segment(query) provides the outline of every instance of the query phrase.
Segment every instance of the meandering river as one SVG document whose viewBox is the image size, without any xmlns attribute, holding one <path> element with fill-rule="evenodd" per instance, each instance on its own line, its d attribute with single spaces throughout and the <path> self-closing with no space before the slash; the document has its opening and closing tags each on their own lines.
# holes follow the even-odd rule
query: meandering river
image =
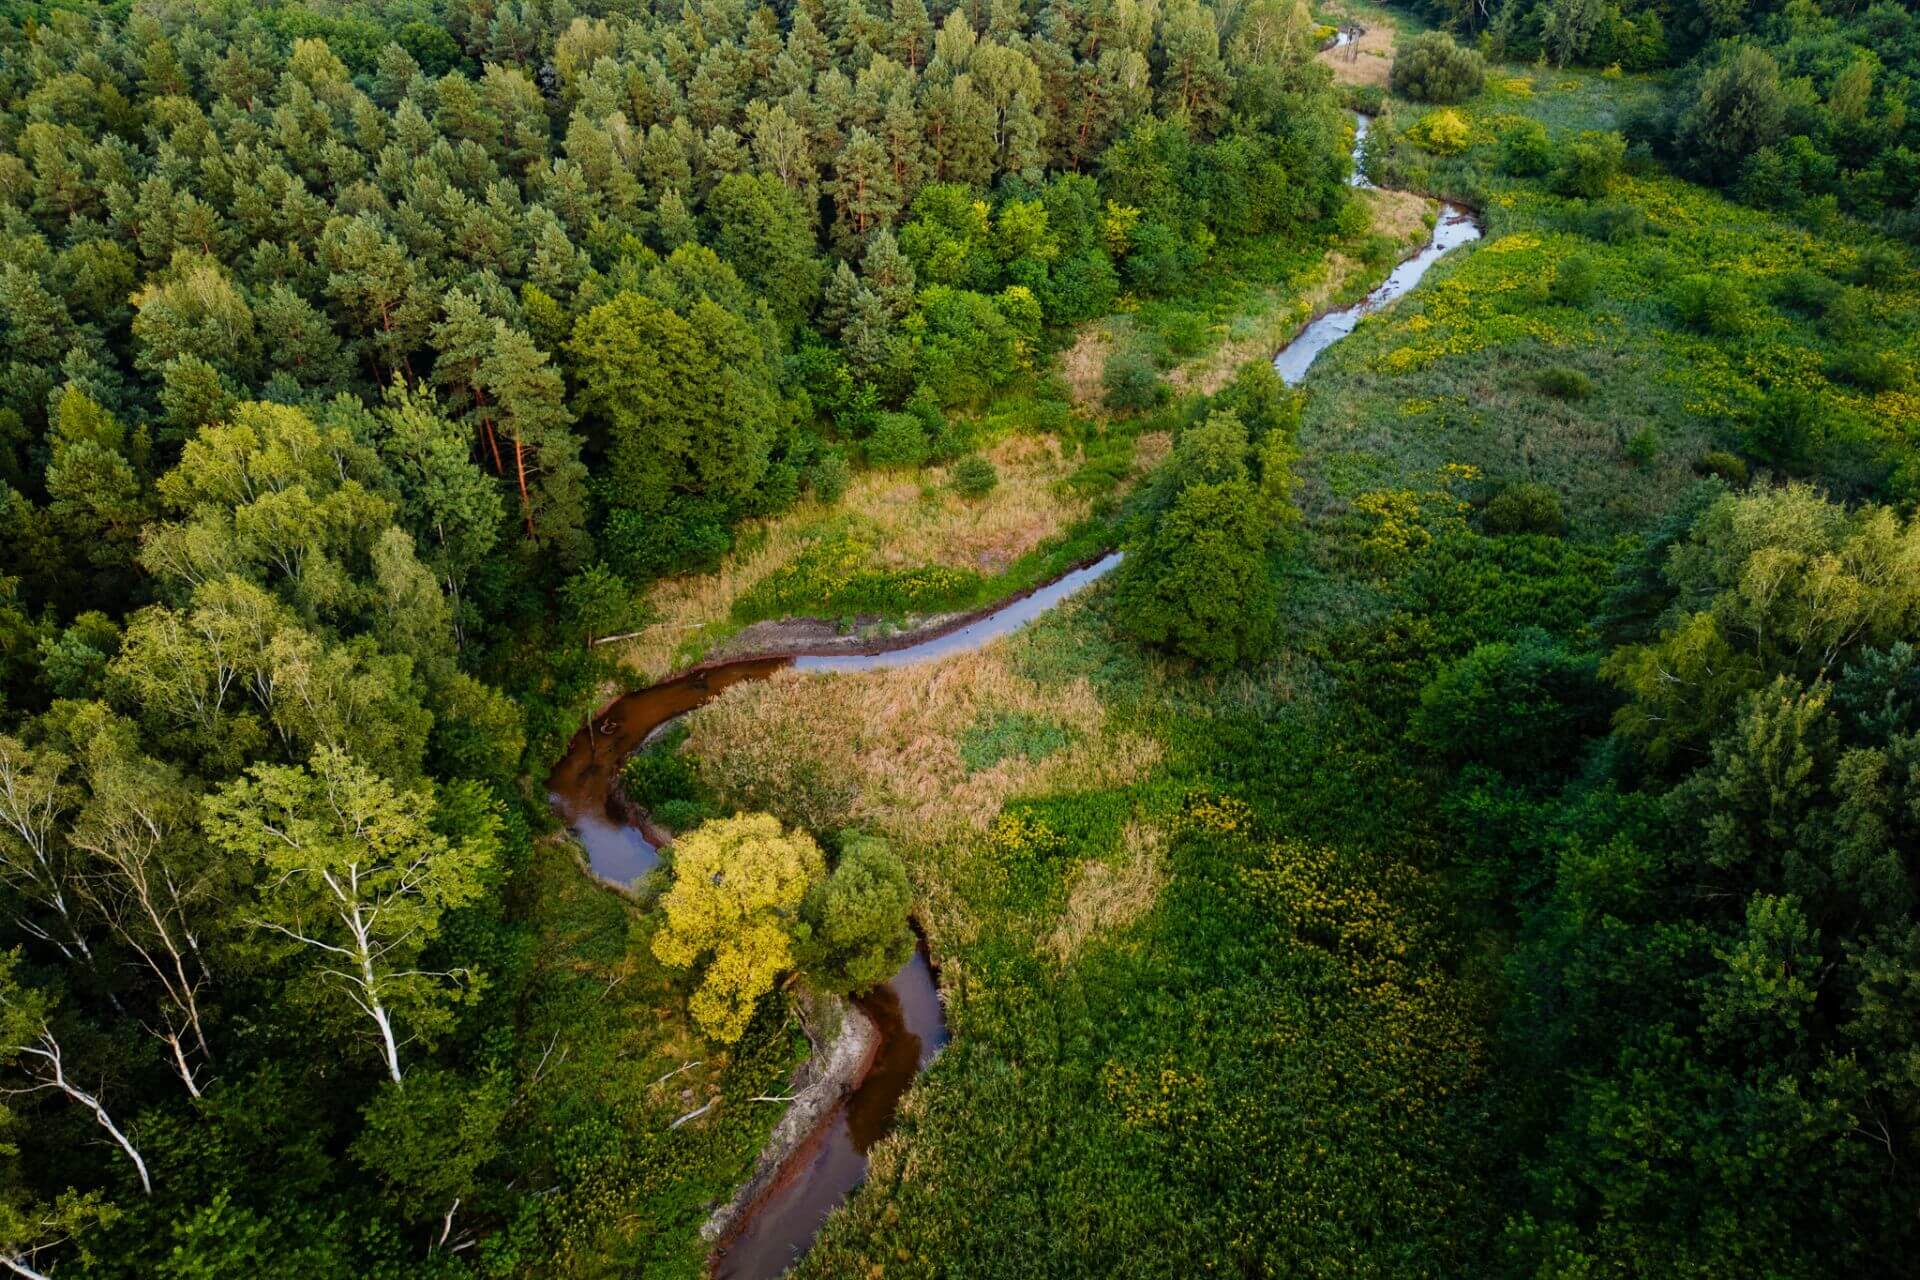
<svg viewBox="0 0 1920 1280">
<path fill-rule="evenodd" d="M 959 624 L 893 645 L 754 658 L 711 664 L 621 697 L 578 734 L 548 780 L 550 804 L 579 839 L 594 874 L 624 886 L 656 866 L 662 833 L 620 795 L 619 772 L 626 758 L 662 727 L 739 683 L 765 678 L 779 671 L 862 672 L 933 660 L 974 649 L 1024 626 L 1118 566 L 1121 556 L 1116 551 Z M 880 1032 L 876 1060 L 852 1092 L 790 1160 L 770 1192 L 753 1206 L 713 1259 L 714 1274 L 726 1280 L 767 1280 L 782 1273 L 811 1241 L 826 1217 L 865 1178 L 868 1150 L 891 1131 L 901 1097 L 948 1039 L 934 975 L 921 951 L 887 984 L 859 1001 Z M 1441 256 L 1480 237 L 1481 230 L 1466 211 L 1447 203 L 1425 248 L 1399 264 L 1385 282 L 1356 304 L 1318 316 L 1275 356 L 1274 365 L 1288 385 L 1299 384 L 1318 355 L 1354 330 L 1361 319 L 1410 291 Z M 1369 118 L 1356 114 L 1355 186 L 1371 186 L 1357 168 Z"/>
<path fill-rule="evenodd" d="M 1385 281 L 1357 303 L 1322 314 L 1311 321 L 1274 358 L 1274 365 L 1287 385 L 1299 385 L 1321 353 L 1352 332 L 1363 318 L 1411 292 L 1432 266 L 1451 251 L 1481 238 L 1483 232 L 1468 210 L 1444 202 L 1426 246 L 1397 265 Z M 1360 151 L 1370 123 L 1370 117 L 1355 112 L 1354 186 L 1372 188 L 1360 168 Z"/>
</svg>

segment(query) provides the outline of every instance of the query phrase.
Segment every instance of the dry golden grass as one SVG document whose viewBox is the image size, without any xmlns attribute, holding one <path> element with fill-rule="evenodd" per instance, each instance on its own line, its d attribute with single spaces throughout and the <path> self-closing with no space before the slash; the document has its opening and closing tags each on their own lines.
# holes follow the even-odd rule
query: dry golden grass
<svg viewBox="0 0 1920 1280">
<path fill-rule="evenodd" d="M 1142 433 L 1135 440 L 1133 463 L 1135 476 L 1149 472 L 1171 454 L 1172 448 L 1171 433 L 1164 431 Z"/>
<path fill-rule="evenodd" d="M 768 809 L 820 831 L 854 823 L 881 833 L 911 852 L 925 917 L 932 930 L 950 937 L 968 932 L 966 909 L 951 885 L 965 857 L 1007 802 L 1022 795 L 1074 793 L 1124 785 L 1142 777 L 1160 761 L 1161 744 L 1143 734 L 1112 728 L 1093 689 L 1084 679 L 1045 687 L 1013 671 L 1003 643 L 936 663 L 862 674 L 822 676 L 786 671 L 762 682 L 735 686 L 690 717 L 687 749 L 706 778 L 732 806 Z M 969 729 L 1011 712 L 1045 718 L 1070 730 L 1070 743 L 1038 761 L 1015 755 L 971 772 L 961 755 L 961 740 Z"/>
<path fill-rule="evenodd" d="M 1332 251 L 1305 281 L 1303 290 L 1291 297 L 1270 289 L 1247 318 L 1257 322 L 1250 336 L 1229 341 L 1173 369 L 1166 377 L 1176 391 L 1212 394 L 1221 389 L 1244 363 L 1274 355 L 1313 316 L 1322 310 L 1370 268 L 1338 251 Z M 1355 194 L 1370 206 L 1372 232 L 1395 239 L 1401 255 L 1412 253 L 1428 239 L 1427 212 L 1438 207 L 1438 202 L 1407 192 L 1367 189 Z"/>
<path fill-rule="evenodd" d="M 1106 360 L 1114 344 L 1112 334 L 1104 320 L 1089 322 L 1082 330 L 1074 344 L 1059 355 L 1056 372 L 1066 385 L 1075 406 L 1083 412 L 1096 413 L 1102 409 L 1104 389 L 1102 381 Z"/>
<path fill-rule="evenodd" d="M 1358 40 L 1347 46 L 1323 50 L 1316 57 L 1331 70 L 1336 83 L 1359 85 L 1387 85 L 1391 65 L 1394 42 L 1394 29 L 1383 23 L 1368 29 Z"/>
<path fill-rule="evenodd" d="M 864 523 L 873 536 L 876 568 L 940 564 L 994 574 L 1087 514 L 1087 502 L 1058 493 L 1058 483 L 1078 464 L 1063 457 L 1058 442 L 1051 437 L 1013 435 L 984 450 L 1000 472 L 999 486 L 983 499 L 963 500 L 947 488 L 944 468 L 929 468 L 922 472 L 870 471 L 858 474 L 840 503 L 828 507 L 808 500 L 783 515 L 739 530 L 744 551 L 728 556 L 714 572 L 672 578 L 656 584 L 644 602 L 654 622 L 639 635 L 622 643 L 621 661 L 645 679 L 657 679 L 680 664 L 726 626 L 735 599 L 798 556 L 821 524 L 849 514 Z"/>
<path fill-rule="evenodd" d="M 1134 822 L 1125 829 L 1121 853 L 1124 860 L 1117 865 L 1104 861 L 1086 861 L 1076 870 L 1068 892 L 1065 910 L 1043 945 L 1062 965 L 1073 960 L 1090 940 L 1121 928 L 1146 914 L 1153 906 L 1168 876 L 1162 854 L 1165 839 L 1157 829 Z"/>
</svg>

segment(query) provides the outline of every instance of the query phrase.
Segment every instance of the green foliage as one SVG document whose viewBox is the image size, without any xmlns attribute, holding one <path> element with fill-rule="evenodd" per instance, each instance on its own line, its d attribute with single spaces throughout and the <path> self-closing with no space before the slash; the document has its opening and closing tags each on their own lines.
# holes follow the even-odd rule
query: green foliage
<svg viewBox="0 0 1920 1280">
<path fill-rule="evenodd" d="M 1536 383 L 1542 392 L 1557 399 L 1572 401 L 1584 400 L 1593 394 L 1594 384 L 1591 378 L 1582 371 L 1563 366 L 1552 366 L 1540 372 L 1536 379 Z"/>
<path fill-rule="evenodd" d="M 1658 432 L 1652 426 L 1643 426 L 1632 433 L 1625 442 L 1623 453 L 1627 460 L 1635 466 L 1643 469 L 1652 465 L 1659 456 L 1660 442 Z"/>
<path fill-rule="evenodd" d="M 713 810 L 710 794 L 703 785 L 693 764 L 680 750 L 686 739 L 686 727 L 677 725 L 664 733 L 659 740 L 632 754 L 622 766 L 620 777 L 622 790 L 628 799 L 646 809 L 671 830 L 685 830 L 697 825 Z"/>
<path fill-rule="evenodd" d="M 1554 148 L 1546 128 L 1537 121 L 1521 118 L 1501 133 L 1499 162 L 1502 172 L 1515 177 L 1543 177 L 1554 167 Z"/>
<path fill-rule="evenodd" d="M 597 637 L 611 634 L 628 620 L 633 606 L 631 589 L 623 579 L 604 564 L 596 563 L 564 580 L 559 591 L 559 597 L 573 627 L 582 634 L 584 642 L 590 646 Z"/>
<path fill-rule="evenodd" d="M 808 932 L 796 948 L 797 963 L 812 984 L 825 991 L 851 995 L 867 991 L 889 980 L 911 956 L 915 942 L 907 917 L 914 895 L 903 863 L 884 839 L 848 832 L 842 838 L 841 851 L 830 873 L 810 892 L 800 911 Z"/>
<path fill-rule="evenodd" d="M 1742 447 L 1749 457 L 1762 464 L 1791 474 L 1806 474 L 1824 442 L 1826 428 L 1825 415 L 1816 395 L 1789 385 L 1766 393 L 1742 428 Z"/>
<path fill-rule="evenodd" d="M 808 484 L 816 500 L 829 505 L 837 503 L 844 494 L 851 479 L 851 469 L 842 454 L 837 451 L 830 450 L 823 453 L 808 471 Z"/>
<path fill-rule="evenodd" d="M 1497 536 L 1519 534 L 1558 536 L 1566 531 L 1566 518 L 1559 493 L 1550 486 L 1534 482 L 1522 482 L 1506 486 L 1488 501 L 1481 515 L 1482 526 L 1487 533 Z"/>
<path fill-rule="evenodd" d="M 924 425 L 918 417 L 909 413 L 883 413 L 878 416 L 872 431 L 863 445 L 869 463 L 877 467 L 905 468 L 918 467 L 930 457 L 931 445 Z"/>
<path fill-rule="evenodd" d="M 1747 463 L 1737 455 L 1724 450 L 1709 450 L 1693 462 L 1693 469 L 1697 475 L 1717 477 L 1731 487 L 1736 488 L 1744 487 L 1750 477 Z"/>
<path fill-rule="evenodd" d="M 1590 256 L 1577 253 L 1566 257 L 1556 266 L 1553 278 L 1548 288 L 1549 295 L 1554 301 L 1568 306 L 1581 307 L 1591 302 L 1600 289 L 1600 269 Z M 1561 394 L 1550 389 L 1549 394 Z"/>
<path fill-rule="evenodd" d="M 1674 145 L 1690 169 L 1710 181 L 1729 182 L 1743 162 L 1783 136 L 1790 102 L 1781 81 L 1779 65 L 1771 54 L 1752 44 L 1742 44 L 1731 47 L 1720 61 L 1699 78 L 1696 96 L 1682 111 L 1676 123 Z"/>
<path fill-rule="evenodd" d="M 1745 292 L 1737 281 L 1716 275 L 1694 274 L 1678 280 L 1669 293 L 1669 302 L 1675 316 L 1683 325 L 1700 333 L 1721 337 L 1735 336 L 1746 330 L 1750 322 L 1750 308 Z"/>
<path fill-rule="evenodd" d="M 1214 483 L 1195 481 L 1183 486 L 1149 534 L 1130 548 L 1117 589 L 1123 627 L 1139 639 L 1221 666 L 1261 657 L 1270 642 L 1275 615 L 1275 592 L 1264 552 L 1270 531 L 1254 486 L 1243 476 Z"/>
<path fill-rule="evenodd" d="M 634 292 L 623 292 L 580 317 L 569 346 L 583 388 L 582 403 L 606 425 L 612 481 L 626 505 L 657 511 L 676 494 L 710 495 L 730 502 L 744 499 L 766 473 L 777 410 L 769 353 L 746 320 L 710 297 L 698 297 L 681 314 L 659 300 Z"/>
<path fill-rule="evenodd" d="M 976 499 L 984 497 L 995 489 L 999 482 L 999 474 L 992 462 L 979 454 L 968 454 L 954 464 L 950 472 L 950 482 L 955 492 L 963 498 Z"/>
<path fill-rule="evenodd" d="M 475 828 L 452 838 L 434 829 L 438 806 L 432 792 L 401 791 L 335 748 L 317 751 L 307 767 L 258 766 L 208 800 L 209 836 L 216 846 L 256 864 L 268 887 L 255 928 L 275 946 L 305 957 L 306 983 L 317 1008 L 331 1008 L 373 1042 L 394 1085 L 402 1082 L 399 1039 L 426 1041 L 451 1025 L 450 1003 L 473 995 L 484 976 L 469 969 L 434 973 L 416 964 L 438 933 L 446 913 L 476 900 L 497 849 L 498 818 L 483 812 Z"/>
<path fill-rule="evenodd" d="M 969 771 L 976 772 L 990 768 L 1006 759 L 1039 760 L 1048 757 L 1066 746 L 1070 740 L 1070 733 L 1065 727 L 1052 720 L 1023 713 L 1006 713 L 970 727 L 959 741 L 960 756 Z"/>
<path fill-rule="evenodd" d="M 480 1169 L 501 1153 L 500 1129 L 512 1100 L 506 1079 L 491 1073 L 470 1081 L 458 1073 L 428 1070 L 412 1073 L 403 1087 L 391 1082 L 378 1091 L 365 1110 L 364 1125 L 352 1148 L 355 1159 L 378 1177 L 389 1195 L 410 1219 L 426 1220 L 458 1199 L 473 1197 Z"/>
<path fill-rule="evenodd" d="M 1140 345 L 1133 344 L 1115 348 L 1107 357 L 1102 372 L 1103 402 L 1110 409 L 1123 413 L 1140 413 L 1155 407 L 1167 398 L 1169 393 L 1151 353 Z"/>
<path fill-rule="evenodd" d="M 1416 743 L 1453 761 L 1482 763 L 1517 775 L 1552 769 L 1580 748 L 1588 737 L 1605 724 L 1609 701 L 1596 676 L 1597 662 L 1568 653 L 1560 643 L 1538 629 L 1523 629 L 1511 640 L 1480 645 L 1446 668 L 1423 688 L 1408 731 Z"/>
<path fill-rule="evenodd" d="M 1626 142 L 1619 134 L 1599 131 L 1585 131 L 1563 144 L 1559 150 L 1559 157 L 1549 184 L 1558 194 L 1594 199 L 1604 196 L 1610 191 L 1623 166 L 1626 155 Z"/>
<path fill-rule="evenodd" d="M 1394 92 L 1417 101 L 1432 103 L 1459 103 L 1481 92 L 1485 82 L 1485 63 L 1478 52 L 1458 46 L 1450 35 L 1428 30 L 1402 43 L 1397 49 L 1390 74 L 1390 82 Z"/>
</svg>

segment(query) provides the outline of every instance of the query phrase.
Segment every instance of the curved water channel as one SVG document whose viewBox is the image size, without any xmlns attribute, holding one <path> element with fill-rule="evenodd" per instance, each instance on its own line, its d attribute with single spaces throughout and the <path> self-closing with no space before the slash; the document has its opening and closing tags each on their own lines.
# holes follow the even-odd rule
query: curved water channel
<svg viewBox="0 0 1920 1280">
<path fill-rule="evenodd" d="M 549 778 L 549 803 L 580 841 L 594 875 L 625 886 L 655 866 L 666 835 L 626 802 L 618 786 L 621 766 L 651 735 L 733 685 L 766 678 L 779 671 L 860 672 L 930 661 L 974 649 L 1024 626 L 1116 567 L 1122 557 L 1115 551 L 995 608 L 928 635 L 868 647 L 741 659 L 703 666 L 618 699 L 576 736 Z M 919 951 L 887 984 L 858 1001 L 880 1033 L 875 1060 L 847 1098 L 791 1158 L 769 1193 L 753 1205 L 713 1258 L 712 1271 L 719 1280 L 766 1280 L 783 1272 L 808 1245 L 826 1217 L 865 1178 L 868 1150 L 891 1131 L 901 1096 L 948 1039 L 936 982 L 924 951 Z M 1482 234 L 1468 213 L 1447 203 L 1428 243 L 1360 302 L 1317 317 L 1274 357 L 1274 365 L 1288 385 L 1298 384 L 1319 354 L 1355 328 L 1360 319 L 1410 291 L 1438 258 Z M 1355 165 L 1369 117 L 1356 114 Z M 1370 186 L 1356 171 L 1355 186 Z"/>
<path fill-rule="evenodd" d="M 1299 385 L 1316 359 L 1332 345 L 1354 331 L 1361 320 L 1410 292 L 1434 264 L 1451 251 L 1482 237 L 1482 230 L 1468 211 L 1451 203 L 1444 203 L 1426 246 L 1398 264 L 1385 281 L 1356 303 L 1314 317 L 1274 358 L 1273 363 L 1286 385 Z M 1359 188 L 1373 187 L 1359 168 L 1360 152 L 1372 118 L 1355 112 L 1354 173 L 1350 183 Z"/>
<path fill-rule="evenodd" d="M 668 837 L 625 800 L 618 785 L 623 761 L 659 730 L 734 685 L 763 678 L 785 669 L 825 673 L 881 670 L 973 650 L 1024 626 L 1117 567 L 1122 556 L 1115 551 L 994 608 L 933 632 L 852 650 L 742 659 L 702 667 L 619 698 L 576 736 L 549 778 L 549 803 L 580 840 L 593 873 L 617 884 L 627 884 L 657 865 L 659 847 Z M 755 1280 L 780 1274 L 810 1242 L 826 1217 L 865 1178 L 868 1150 L 891 1131 L 901 1097 L 948 1039 L 935 978 L 924 950 L 919 950 L 887 984 L 857 1000 L 878 1033 L 874 1059 L 852 1092 L 794 1154 L 766 1195 L 751 1205 L 716 1253 L 712 1269 L 716 1277 Z"/>
</svg>

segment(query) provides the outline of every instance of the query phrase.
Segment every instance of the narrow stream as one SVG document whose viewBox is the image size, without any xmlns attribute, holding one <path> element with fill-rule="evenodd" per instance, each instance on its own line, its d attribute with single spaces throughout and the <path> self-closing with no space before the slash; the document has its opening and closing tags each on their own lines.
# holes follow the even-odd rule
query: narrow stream
<svg viewBox="0 0 1920 1280">
<path fill-rule="evenodd" d="M 1400 263 L 1383 283 L 1355 304 L 1317 316 L 1272 361 L 1287 386 L 1301 384 L 1315 360 L 1333 344 L 1353 332 L 1361 320 L 1412 291 L 1429 269 L 1445 255 L 1482 237 L 1482 230 L 1467 210 L 1445 202 L 1427 245 Z M 1356 128 L 1354 147 L 1355 173 L 1351 181 L 1357 187 L 1373 187 L 1358 170 L 1360 152 L 1371 118 L 1355 112 Z"/>
<path fill-rule="evenodd" d="M 621 697 L 578 734 L 549 778 L 549 803 L 581 842 L 593 873 L 615 883 L 628 884 L 659 863 L 659 846 L 641 826 L 645 819 L 621 796 L 620 767 L 654 732 L 736 684 L 762 679 L 787 668 L 822 673 L 882 670 L 974 650 L 1029 623 L 1118 566 L 1122 556 L 1115 551 L 953 628 L 896 646 L 748 659 L 705 667 Z M 901 1097 L 948 1039 L 934 975 L 923 948 L 887 983 L 857 1001 L 880 1032 L 875 1061 L 852 1093 L 796 1154 L 770 1192 L 747 1212 L 714 1261 L 714 1275 L 732 1280 L 766 1280 L 786 1270 L 811 1241 L 828 1214 L 864 1180 L 870 1148 L 891 1132 Z"/>
<path fill-rule="evenodd" d="M 857 1001 L 879 1030 L 880 1043 L 876 1059 L 857 1089 L 793 1158 L 772 1190 L 745 1214 L 743 1225 L 724 1245 L 712 1264 L 715 1280 L 762 1280 L 782 1274 L 805 1250 L 829 1214 L 865 1179 L 869 1149 L 892 1131 L 900 1099 L 948 1040 L 936 982 L 923 949 L 918 949 L 910 962 L 887 984 Z"/>
<path fill-rule="evenodd" d="M 930 661 L 972 650 L 1019 629 L 1119 565 L 1116 551 L 949 630 L 907 643 L 723 662 L 672 678 L 618 699 L 575 737 L 549 778 L 549 803 L 580 841 L 593 873 L 611 882 L 627 884 L 659 864 L 659 846 L 619 790 L 620 766 L 654 732 L 736 684 L 765 678 L 787 668 L 821 673 L 871 671 Z M 891 1132 L 901 1097 L 948 1039 L 934 975 L 923 948 L 887 983 L 858 1001 L 881 1032 L 876 1061 L 844 1103 L 792 1158 L 771 1191 L 749 1211 L 712 1263 L 716 1280 L 770 1280 L 788 1268 L 814 1237 L 824 1220 L 865 1178 L 869 1149 Z M 1357 304 L 1318 317 L 1274 357 L 1274 365 L 1289 386 L 1300 383 L 1319 354 L 1353 330 L 1361 318 L 1409 292 L 1438 258 L 1482 234 L 1466 211 L 1446 204 L 1426 247 L 1399 265 L 1384 283 Z M 1370 118 L 1356 114 L 1355 164 Z M 1372 185 L 1356 172 L 1355 186 Z"/>
</svg>

